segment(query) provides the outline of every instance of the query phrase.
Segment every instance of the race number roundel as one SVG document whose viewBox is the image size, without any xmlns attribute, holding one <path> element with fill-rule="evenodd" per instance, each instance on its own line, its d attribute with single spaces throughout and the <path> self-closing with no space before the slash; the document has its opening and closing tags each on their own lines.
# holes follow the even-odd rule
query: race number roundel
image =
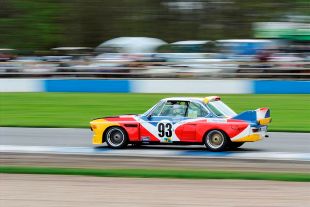
<svg viewBox="0 0 310 207">
<path fill-rule="evenodd" d="M 168 121 L 163 121 L 161 122 L 160 122 L 157 124 L 158 136 L 162 138 L 163 137 L 172 137 L 172 123 Z"/>
</svg>

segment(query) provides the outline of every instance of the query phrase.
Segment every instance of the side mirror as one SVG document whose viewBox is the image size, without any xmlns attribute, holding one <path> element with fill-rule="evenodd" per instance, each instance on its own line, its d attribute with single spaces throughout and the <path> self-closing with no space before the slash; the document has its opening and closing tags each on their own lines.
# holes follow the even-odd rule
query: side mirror
<svg viewBox="0 0 310 207">
<path fill-rule="evenodd" d="M 148 114 L 150 115 L 147 115 L 147 119 L 150 120 L 152 118 L 152 114 Z"/>
</svg>

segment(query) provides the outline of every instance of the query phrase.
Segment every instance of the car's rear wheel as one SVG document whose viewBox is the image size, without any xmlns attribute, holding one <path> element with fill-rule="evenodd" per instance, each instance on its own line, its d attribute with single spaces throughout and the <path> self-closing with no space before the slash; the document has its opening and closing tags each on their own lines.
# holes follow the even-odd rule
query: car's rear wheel
<svg viewBox="0 0 310 207">
<path fill-rule="evenodd" d="M 232 149 L 236 149 L 242 146 L 245 142 L 232 142 L 229 144 L 229 148 Z"/>
<path fill-rule="evenodd" d="M 225 150 L 230 143 L 230 141 L 226 134 L 223 132 L 219 130 L 212 130 L 207 133 L 204 139 L 204 143 L 206 147 L 208 150 L 216 152 Z"/>
<path fill-rule="evenodd" d="M 112 127 L 108 129 L 105 136 L 105 140 L 107 144 L 109 147 L 118 149 L 126 147 L 128 143 L 128 138 L 127 134 L 122 128 L 118 127 Z"/>
</svg>

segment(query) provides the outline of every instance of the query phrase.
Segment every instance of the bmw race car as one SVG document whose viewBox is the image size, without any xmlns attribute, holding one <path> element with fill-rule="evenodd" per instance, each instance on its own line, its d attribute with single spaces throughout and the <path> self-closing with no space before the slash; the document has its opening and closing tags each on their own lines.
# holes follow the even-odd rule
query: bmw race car
<svg viewBox="0 0 310 207">
<path fill-rule="evenodd" d="M 229 107 L 216 96 L 202 98 L 180 97 L 163 99 L 143 114 L 139 115 L 125 115 L 99 118 L 90 122 L 91 129 L 94 133 L 93 138 L 93 144 L 103 144 L 105 141 L 110 148 L 123 148 L 130 144 L 204 144 L 209 151 L 221 151 L 240 147 L 244 143 L 258 141 L 267 136 L 267 125 L 271 122 L 270 111 L 268 108 L 261 108 L 237 114 Z"/>
</svg>

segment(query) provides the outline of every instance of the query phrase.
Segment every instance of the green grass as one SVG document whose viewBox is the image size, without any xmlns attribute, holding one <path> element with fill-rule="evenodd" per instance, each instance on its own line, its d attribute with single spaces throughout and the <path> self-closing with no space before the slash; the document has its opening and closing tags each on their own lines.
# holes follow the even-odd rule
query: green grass
<svg viewBox="0 0 310 207">
<path fill-rule="evenodd" d="M 209 94 L 146 94 L 94 93 L 0 93 L 0 126 L 44 127 L 88 127 L 89 121 L 95 118 L 110 115 L 143 113 L 162 98 L 172 96 L 206 96 Z M 246 110 L 255 109 L 261 107 L 269 107 L 271 110 L 271 114 L 273 121 L 270 126 L 270 130 L 275 131 L 299 131 L 310 132 L 310 95 L 220 95 L 225 102 L 238 113 Z"/>
<path fill-rule="evenodd" d="M 27 174 L 41 174 L 64 175 L 84 175 L 88 176 L 111 177 L 127 177 L 150 178 L 168 178 L 191 179 L 232 179 L 255 180 L 266 180 L 285 181 L 289 181 L 310 182 L 310 173 L 303 173 L 261 172 L 249 172 L 227 171 L 213 171 L 191 170 L 174 170 L 152 169 L 96 169 L 74 168 L 66 168 L 44 167 L 32 167 L 10 166 L 0 166 L 0 173 Z"/>
</svg>

